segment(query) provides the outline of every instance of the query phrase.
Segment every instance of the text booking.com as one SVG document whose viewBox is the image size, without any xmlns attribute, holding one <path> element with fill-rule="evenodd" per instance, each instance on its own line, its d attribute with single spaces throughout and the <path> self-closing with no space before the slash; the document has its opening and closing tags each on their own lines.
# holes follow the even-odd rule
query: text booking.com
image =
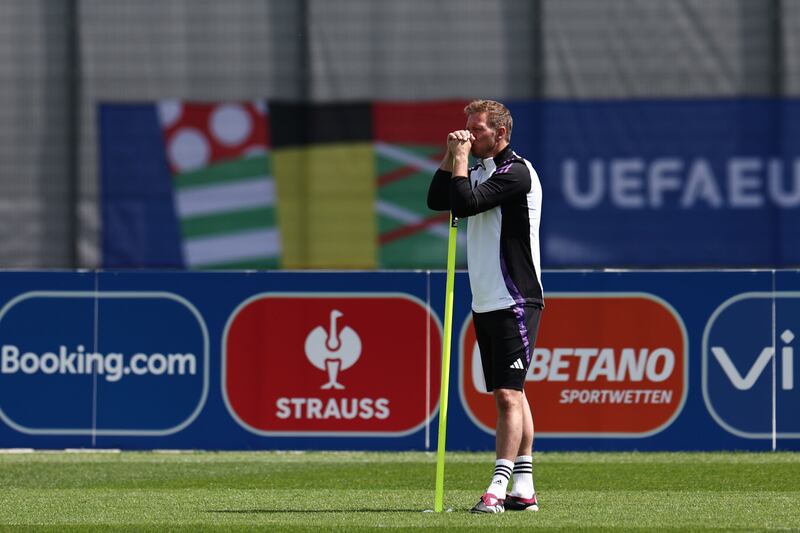
<svg viewBox="0 0 800 533">
<path fill-rule="evenodd" d="M 14 345 L 7 344 L 0 347 L 0 373 L 5 375 L 18 373 L 31 374 L 91 375 L 96 373 L 109 382 L 117 382 L 125 376 L 195 375 L 197 371 L 197 357 L 191 353 L 136 353 L 129 356 L 119 352 L 102 353 L 87 351 L 83 345 L 77 345 L 73 351 L 64 345 L 60 345 L 57 350 L 40 353 L 25 351 Z"/>
</svg>

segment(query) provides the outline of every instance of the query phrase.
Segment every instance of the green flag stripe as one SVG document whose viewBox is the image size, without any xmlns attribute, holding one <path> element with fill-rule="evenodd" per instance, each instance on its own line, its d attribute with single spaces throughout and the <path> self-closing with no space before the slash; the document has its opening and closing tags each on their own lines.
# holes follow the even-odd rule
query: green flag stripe
<svg viewBox="0 0 800 533">
<path fill-rule="evenodd" d="M 211 264 L 207 264 L 200 266 L 192 267 L 193 269 L 214 270 L 238 270 L 261 269 L 276 269 L 280 268 L 280 261 L 279 257 L 265 257 L 261 258 L 254 258 L 243 261 L 236 261 Z"/>
<path fill-rule="evenodd" d="M 260 207 L 252 209 L 186 218 L 181 220 L 182 233 L 184 238 L 191 238 L 210 235 L 216 235 L 250 229 L 271 227 L 276 225 L 276 213 L 274 207 Z"/>
<path fill-rule="evenodd" d="M 271 176 L 271 168 L 269 158 L 264 153 L 247 158 L 220 163 L 189 172 L 174 176 L 174 184 L 177 189 L 195 186 L 226 182 L 240 178 L 251 178 L 257 176 Z"/>
<path fill-rule="evenodd" d="M 376 154 L 377 166 L 377 171 L 379 176 L 397 169 L 408 165 L 408 163 L 396 159 L 382 154 Z M 423 159 L 429 159 L 443 149 L 438 147 L 395 145 L 398 148 L 406 151 Z M 431 174 L 425 170 L 419 170 L 427 175 Z M 439 161 L 434 161 L 435 165 Z"/>
</svg>

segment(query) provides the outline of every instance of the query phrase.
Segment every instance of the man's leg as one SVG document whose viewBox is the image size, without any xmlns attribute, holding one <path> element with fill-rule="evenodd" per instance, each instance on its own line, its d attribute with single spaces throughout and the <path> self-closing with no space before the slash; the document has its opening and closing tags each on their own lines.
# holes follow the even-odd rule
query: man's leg
<svg viewBox="0 0 800 533">
<path fill-rule="evenodd" d="M 506 507 L 510 510 L 538 510 L 538 503 L 535 497 L 535 491 L 533 479 L 532 452 L 534 436 L 534 428 L 532 414 L 526 396 L 523 402 L 523 427 L 522 436 L 517 456 L 514 463 L 512 492 L 506 499 Z"/>
<path fill-rule="evenodd" d="M 519 448 L 523 430 L 522 426 L 524 418 L 522 403 L 524 396 L 521 391 L 500 388 L 493 391 L 497 408 L 496 445 L 496 460 L 494 473 L 485 494 L 472 510 L 474 512 L 504 512 L 503 504 L 514 467 L 514 459 Z"/>
<path fill-rule="evenodd" d="M 473 315 L 485 373 L 489 371 L 492 377 L 491 381 L 487 378 L 488 390 L 492 391 L 495 399 L 497 415 L 496 434 L 496 461 L 493 477 L 481 501 L 473 508 L 473 512 L 503 512 L 506 494 L 520 448 L 530 448 L 533 439 L 532 420 L 525 396 L 523 391 L 527 369 L 523 367 L 523 362 L 527 363 L 524 327 L 520 327 L 519 314 L 510 309 L 491 313 Z M 485 343 L 481 344 L 481 333 L 485 335 Z M 488 349 L 484 352 L 484 344 L 489 344 Z M 483 327 L 479 329 L 478 321 Z M 523 442 L 524 435 L 528 440 Z"/>
<path fill-rule="evenodd" d="M 496 395 L 497 391 L 493 389 L 495 381 L 495 344 L 493 337 L 498 325 L 499 314 L 495 312 L 488 313 L 473 313 L 473 321 L 480 352 L 485 381 L 487 385 L 487 392 L 491 392 Z M 494 474 L 487 490 L 476 505 L 472 508 L 472 512 L 483 513 L 496 513 L 504 511 L 503 501 L 509 480 L 513 472 L 514 460 L 498 459 L 495 464 Z"/>
<path fill-rule="evenodd" d="M 522 405 L 523 413 L 522 434 L 520 444 L 517 455 L 531 455 L 532 453 L 534 438 L 534 428 L 533 419 L 529 403 L 527 398 L 523 391 L 523 396 Z"/>
<path fill-rule="evenodd" d="M 533 476 L 532 452 L 534 439 L 534 426 L 532 413 L 526 396 L 523 400 L 523 428 L 518 451 L 514 462 L 512 491 L 505 499 L 505 509 L 511 510 L 538 511 L 538 503 L 535 491 Z M 539 327 L 541 315 L 541 309 L 535 308 L 525 308 L 525 314 L 526 328 L 528 336 L 528 353 L 532 354 Z M 526 362 L 530 365 L 530 357 Z"/>
<path fill-rule="evenodd" d="M 487 491 L 501 499 L 505 498 L 509 480 L 513 472 L 515 458 L 519 449 L 523 432 L 524 410 L 522 405 L 525 399 L 523 391 L 500 388 L 493 392 L 495 399 L 497 410 L 496 441 L 496 462 L 494 475 Z"/>
<path fill-rule="evenodd" d="M 513 461 L 524 444 L 529 449 L 532 442 L 532 421 L 527 401 L 523 392 L 511 389 L 495 389 L 494 394 L 497 410 L 496 441 L 496 458 Z M 530 433 L 525 426 L 526 417 L 526 407 L 528 417 L 531 423 Z M 527 435 L 528 439 L 527 445 L 523 440 Z"/>
</svg>

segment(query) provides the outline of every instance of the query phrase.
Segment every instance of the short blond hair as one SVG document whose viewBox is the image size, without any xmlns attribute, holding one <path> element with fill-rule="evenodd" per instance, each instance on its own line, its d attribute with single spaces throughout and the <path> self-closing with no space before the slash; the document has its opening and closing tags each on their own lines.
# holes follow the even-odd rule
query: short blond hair
<svg viewBox="0 0 800 533">
<path fill-rule="evenodd" d="M 501 126 L 505 127 L 507 131 L 506 140 L 510 142 L 513 125 L 513 120 L 509 110 L 502 103 L 491 100 L 474 100 L 467 105 L 464 109 L 464 113 L 468 116 L 474 114 L 487 112 L 487 123 L 492 129 L 496 129 Z"/>
</svg>

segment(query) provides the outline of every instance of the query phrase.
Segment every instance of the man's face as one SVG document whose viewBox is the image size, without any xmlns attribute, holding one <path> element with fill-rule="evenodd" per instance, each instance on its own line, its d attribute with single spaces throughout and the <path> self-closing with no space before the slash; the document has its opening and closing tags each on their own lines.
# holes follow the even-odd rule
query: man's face
<svg viewBox="0 0 800 533">
<path fill-rule="evenodd" d="M 499 152 L 498 147 L 499 140 L 497 130 L 493 129 L 487 124 L 487 112 L 480 112 L 468 116 L 466 128 L 474 138 L 471 148 L 471 154 L 477 158 L 485 158 L 492 157 Z"/>
</svg>

